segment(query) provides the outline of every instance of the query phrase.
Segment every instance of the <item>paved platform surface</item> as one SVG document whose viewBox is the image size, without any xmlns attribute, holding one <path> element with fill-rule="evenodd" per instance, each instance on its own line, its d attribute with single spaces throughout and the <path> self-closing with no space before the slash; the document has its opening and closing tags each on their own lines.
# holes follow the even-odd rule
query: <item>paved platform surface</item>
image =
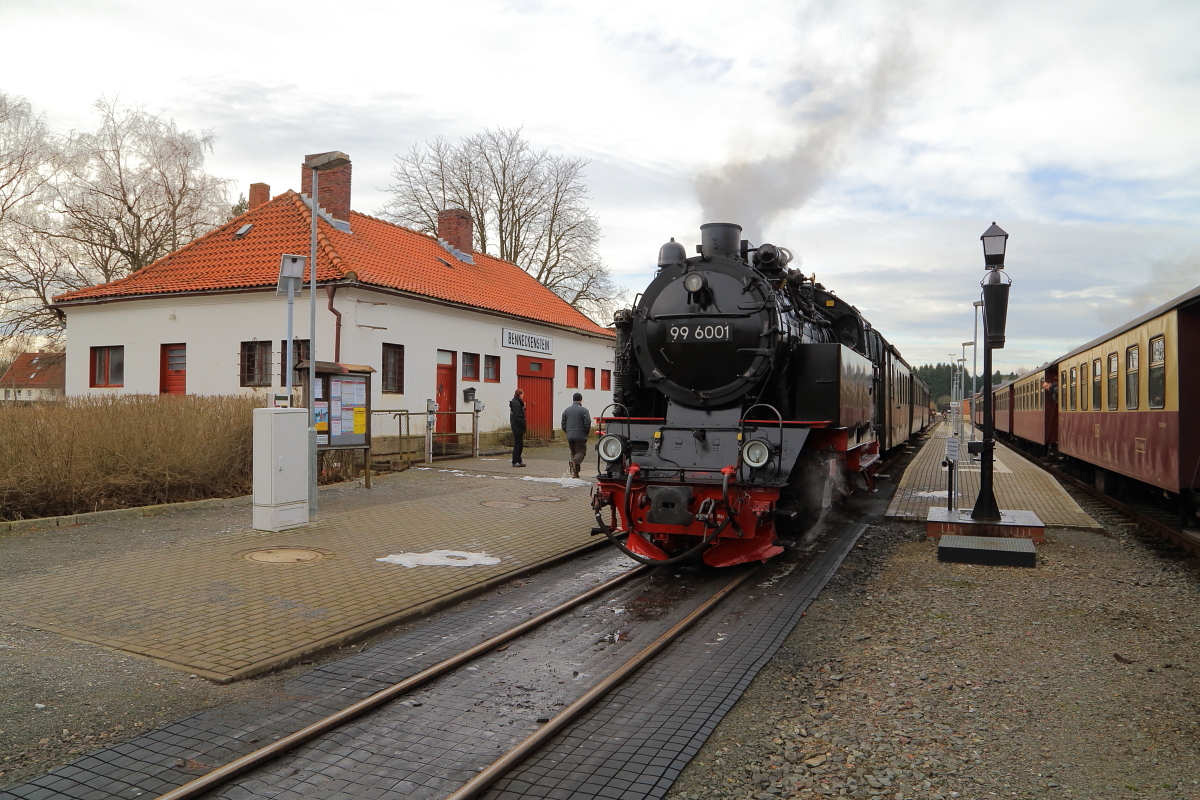
<svg viewBox="0 0 1200 800">
<path fill-rule="evenodd" d="M 1000 509 L 1020 509 L 1034 512 L 1047 527 L 1101 531 L 1101 526 L 1087 515 L 1052 476 L 1005 446 L 998 443 L 995 450 L 994 491 Z M 947 473 L 941 463 L 945 456 L 946 440 L 951 431 L 950 422 L 942 422 L 932 431 L 923 447 L 913 459 L 902 477 L 886 514 L 889 519 L 925 522 L 930 506 L 947 506 Z M 977 464 L 961 464 L 958 473 L 960 508 L 972 509 L 979 490 L 979 469 Z"/>
<path fill-rule="evenodd" d="M 397 501 L 382 491 L 376 503 L 365 489 L 343 512 L 326 514 L 316 523 L 282 533 L 250 530 L 250 506 L 215 514 L 212 531 L 187 530 L 172 546 L 114 548 L 73 559 L 69 552 L 52 568 L 7 575 L 0 591 L 0 618 L 134 654 L 220 682 L 251 676 L 378 629 L 505 578 L 596 544 L 586 482 L 567 478 L 564 446 L 527 453 L 529 468 L 517 471 L 505 457 L 445 462 L 382 479 L 410 484 L 414 499 Z M 500 563 L 469 566 L 403 566 L 376 560 L 394 554 L 427 552 L 451 549 L 498 558 Z M 252 560 L 249 555 L 293 549 L 309 560 L 292 563 Z M 180 514 L 173 529 L 210 525 L 205 513 Z M 229 525 L 229 513 L 242 517 L 241 524 Z"/>
</svg>

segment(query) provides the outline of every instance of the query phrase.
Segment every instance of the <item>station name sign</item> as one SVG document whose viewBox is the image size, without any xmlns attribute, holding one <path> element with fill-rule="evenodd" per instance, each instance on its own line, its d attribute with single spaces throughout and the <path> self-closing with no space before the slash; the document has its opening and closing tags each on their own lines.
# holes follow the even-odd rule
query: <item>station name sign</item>
<svg viewBox="0 0 1200 800">
<path fill-rule="evenodd" d="M 547 354 L 553 354 L 553 338 L 537 335 L 506 328 L 502 328 L 502 347 L 524 350 Z"/>
</svg>

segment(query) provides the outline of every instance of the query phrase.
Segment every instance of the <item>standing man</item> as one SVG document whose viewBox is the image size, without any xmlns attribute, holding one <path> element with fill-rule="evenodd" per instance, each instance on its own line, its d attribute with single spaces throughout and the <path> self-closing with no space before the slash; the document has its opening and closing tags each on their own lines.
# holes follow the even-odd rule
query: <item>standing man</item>
<svg viewBox="0 0 1200 800">
<path fill-rule="evenodd" d="M 586 440 L 590 434 L 591 420 L 588 410 L 582 406 L 582 394 L 577 392 L 573 396 L 573 404 L 564 410 L 562 415 L 561 426 L 565 433 L 570 448 L 571 458 L 568 462 L 571 476 L 578 479 L 582 461 L 586 453 Z"/>
<path fill-rule="evenodd" d="M 510 402 L 510 424 L 513 435 L 513 442 L 512 465 L 516 467 L 525 467 L 523 460 L 523 437 L 526 430 L 526 407 L 523 397 L 523 389 L 517 388 Z"/>
</svg>

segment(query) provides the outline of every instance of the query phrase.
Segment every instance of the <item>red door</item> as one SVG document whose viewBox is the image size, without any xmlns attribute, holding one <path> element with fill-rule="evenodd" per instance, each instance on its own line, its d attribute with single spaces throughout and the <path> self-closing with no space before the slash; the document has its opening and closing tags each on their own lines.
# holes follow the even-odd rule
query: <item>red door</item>
<svg viewBox="0 0 1200 800">
<path fill-rule="evenodd" d="M 186 394 L 186 344 L 162 344 L 161 349 L 160 372 L 160 394 Z"/>
<path fill-rule="evenodd" d="M 553 359 L 525 356 L 517 356 L 518 388 L 523 390 L 526 404 L 527 436 L 532 439 L 550 439 L 553 431 L 553 391 L 554 363 Z"/>
<path fill-rule="evenodd" d="M 456 351 L 438 350 L 436 393 L 436 400 L 439 412 L 456 412 Z M 438 414 L 436 423 L 435 432 L 453 434 L 456 430 L 456 417 L 449 414 Z M 452 437 L 439 437 L 439 441 L 447 441 Z"/>
</svg>

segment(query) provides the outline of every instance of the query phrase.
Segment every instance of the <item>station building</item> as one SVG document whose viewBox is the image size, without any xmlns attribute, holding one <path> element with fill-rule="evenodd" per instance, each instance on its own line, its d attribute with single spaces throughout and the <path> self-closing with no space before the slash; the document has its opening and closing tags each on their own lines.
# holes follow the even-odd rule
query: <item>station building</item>
<svg viewBox="0 0 1200 800">
<path fill-rule="evenodd" d="M 351 164 L 320 174 L 318 216 L 316 360 L 373 367 L 372 408 L 424 412 L 427 400 L 436 399 L 441 410 L 467 410 L 465 388 L 485 404 L 480 429 L 493 431 L 508 424 L 509 400 L 518 386 L 525 389 L 531 438 L 548 438 L 576 390 L 595 415 L 610 401 L 614 333 L 587 318 L 513 263 L 473 251 L 472 220 L 465 210 L 441 211 L 437 238 L 350 210 Z M 126 278 L 61 295 L 53 303 L 66 320 L 66 394 L 278 394 L 285 384 L 287 301 L 275 292 L 282 255 L 310 253 L 310 171 L 302 169 L 302 193 L 287 191 L 273 198 L 266 184 L 252 184 L 248 212 Z M 308 359 L 310 302 L 307 284 L 294 303 L 295 361 Z"/>
</svg>

